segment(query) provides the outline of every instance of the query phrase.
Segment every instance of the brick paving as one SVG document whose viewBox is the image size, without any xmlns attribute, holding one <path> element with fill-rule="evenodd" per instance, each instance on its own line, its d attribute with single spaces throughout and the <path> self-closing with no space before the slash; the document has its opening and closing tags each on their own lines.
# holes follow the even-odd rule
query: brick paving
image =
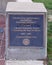
<svg viewBox="0 0 52 65">
<path fill-rule="evenodd" d="M 3 59 L 0 60 L 0 65 L 5 65 L 5 60 Z"/>
<path fill-rule="evenodd" d="M 0 14 L 0 65 L 5 65 L 5 58 L 4 60 L 5 56 L 5 16 Z"/>
</svg>

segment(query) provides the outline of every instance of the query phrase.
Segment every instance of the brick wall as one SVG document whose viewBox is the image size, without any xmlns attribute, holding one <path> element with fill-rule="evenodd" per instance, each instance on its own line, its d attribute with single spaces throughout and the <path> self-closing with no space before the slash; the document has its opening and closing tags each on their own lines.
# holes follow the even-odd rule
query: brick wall
<svg viewBox="0 0 52 65">
<path fill-rule="evenodd" d="M 0 65 L 5 65 L 5 16 L 0 14 Z"/>
</svg>

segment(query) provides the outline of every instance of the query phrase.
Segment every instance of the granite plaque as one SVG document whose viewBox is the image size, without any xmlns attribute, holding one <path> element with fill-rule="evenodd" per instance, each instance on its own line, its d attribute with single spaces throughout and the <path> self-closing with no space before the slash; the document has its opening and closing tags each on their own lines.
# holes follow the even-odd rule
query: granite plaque
<svg viewBox="0 0 52 65">
<path fill-rule="evenodd" d="M 10 44 L 8 45 L 13 46 L 32 46 L 39 47 L 43 47 L 43 22 L 44 16 L 40 14 L 36 15 L 38 14 L 32 14 L 34 15 L 30 14 L 9 14 L 9 40 Z"/>
</svg>

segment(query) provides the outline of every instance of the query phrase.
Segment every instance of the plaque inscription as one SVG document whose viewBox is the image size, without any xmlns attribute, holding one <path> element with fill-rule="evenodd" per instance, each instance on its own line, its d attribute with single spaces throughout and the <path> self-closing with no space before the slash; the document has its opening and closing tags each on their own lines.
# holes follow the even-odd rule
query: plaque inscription
<svg viewBox="0 0 52 65">
<path fill-rule="evenodd" d="M 33 14 L 28 15 L 30 14 L 9 14 L 9 45 L 12 46 L 32 46 L 39 47 L 43 47 L 43 22 L 44 16 L 41 14 L 42 15 L 38 14 L 39 15 Z"/>
</svg>

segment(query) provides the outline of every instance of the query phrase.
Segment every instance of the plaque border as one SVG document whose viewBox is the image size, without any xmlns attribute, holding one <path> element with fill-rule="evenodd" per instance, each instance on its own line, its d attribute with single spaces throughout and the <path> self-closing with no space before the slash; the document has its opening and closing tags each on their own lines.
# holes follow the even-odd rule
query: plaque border
<svg viewBox="0 0 52 65">
<path fill-rule="evenodd" d="M 28 48 L 26 47 L 33 48 L 31 47 L 38 48 L 44 48 L 45 46 L 45 38 L 44 40 L 45 36 L 44 37 L 45 33 L 43 32 L 43 45 L 42 47 L 30 46 L 10 46 L 10 35 L 9 28 L 10 30 L 9 23 L 9 16 L 10 14 L 17 15 L 18 14 L 19 15 L 23 14 L 24 15 L 43 15 L 43 31 L 44 31 L 45 31 L 44 27 L 46 20 L 45 15 L 46 17 L 46 13 L 42 12 L 43 13 L 37 12 L 39 13 L 35 12 L 10 12 L 7 14 L 8 18 L 8 22 L 7 20 L 8 24 L 8 47 L 11 47 L 9 48 L 13 47 L 12 48 L 22 47 L 20 48 L 24 47 Z"/>
</svg>

